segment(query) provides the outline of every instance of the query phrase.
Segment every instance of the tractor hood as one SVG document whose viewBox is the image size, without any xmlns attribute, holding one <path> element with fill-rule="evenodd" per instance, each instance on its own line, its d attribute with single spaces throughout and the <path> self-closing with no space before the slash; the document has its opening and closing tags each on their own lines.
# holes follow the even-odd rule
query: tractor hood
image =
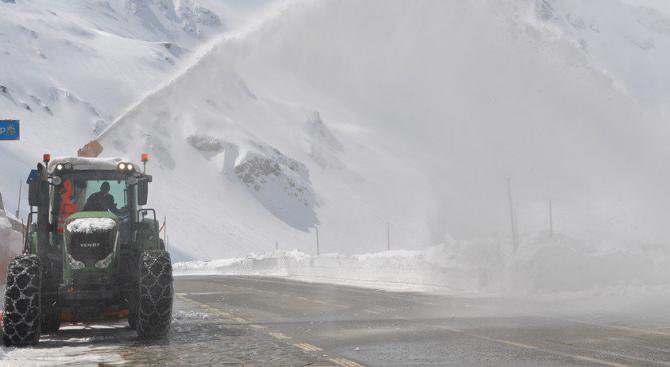
<svg viewBox="0 0 670 367">
<path fill-rule="evenodd" d="M 107 269 L 113 262 L 118 244 L 119 232 L 119 226 L 117 217 L 112 214 L 105 212 L 81 212 L 71 216 L 66 220 L 65 227 L 64 246 L 66 261 L 73 270 L 90 269 Z"/>
</svg>

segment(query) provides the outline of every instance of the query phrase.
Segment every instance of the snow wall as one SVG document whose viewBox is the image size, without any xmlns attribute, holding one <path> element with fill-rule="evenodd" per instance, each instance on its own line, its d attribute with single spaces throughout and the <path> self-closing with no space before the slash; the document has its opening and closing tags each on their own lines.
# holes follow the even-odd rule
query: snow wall
<svg viewBox="0 0 670 367">
<path fill-rule="evenodd" d="M 6 280 L 5 278 L 7 266 L 11 258 L 21 253 L 23 249 L 21 228 L 23 226 L 12 217 L 10 218 L 4 210 L 0 209 L 0 284 L 4 284 Z"/>
<path fill-rule="evenodd" d="M 625 250 L 604 250 L 563 235 L 544 232 L 523 239 L 517 252 L 497 240 L 461 242 L 457 241 L 419 251 L 391 251 L 357 255 L 324 254 L 319 256 L 309 255 L 299 251 L 281 251 L 238 258 L 209 261 L 195 261 L 176 263 L 174 267 L 177 275 L 202 274 L 275 276 L 309 281 L 350 285 L 397 291 L 416 291 L 443 292 L 455 294 L 575 294 L 582 295 L 627 293 L 631 288 L 637 290 L 665 288 L 670 277 L 670 251 L 663 245 L 647 245 Z"/>
</svg>

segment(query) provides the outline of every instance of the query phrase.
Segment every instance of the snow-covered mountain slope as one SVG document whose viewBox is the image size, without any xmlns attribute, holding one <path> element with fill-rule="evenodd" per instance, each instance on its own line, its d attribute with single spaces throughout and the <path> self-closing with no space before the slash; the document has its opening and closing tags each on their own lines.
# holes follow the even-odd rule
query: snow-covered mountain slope
<svg viewBox="0 0 670 367">
<path fill-rule="evenodd" d="M 9 207 L 15 208 L 19 177 L 25 180 L 28 170 L 44 152 L 60 155 L 73 155 L 81 144 L 97 135 L 129 105 L 160 84 L 180 69 L 196 50 L 214 37 L 242 26 L 252 12 L 263 8 L 265 2 L 254 1 L 255 7 L 235 0 L 178 1 L 168 0 L 109 0 L 79 1 L 19 0 L 0 2 L 0 118 L 19 118 L 22 122 L 22 141 L 18 143 L 3 142 L 0 146 L 3 171 L 15 173 L 0 175 L 0 191 L 4 192 Z"/>
<path fill-rule="evenodd" d="M 253 32 L 224 40 L 177 78 L 133 107 L 99 138 L 109 154 L 135 155 L 148 150 L 156 159 L 150 170 L 157 177 L 152 200 L 169 218 L 171 244 L 197 258 L 208 258 L 243 254 L 280 246 L 315 252 L 315 226 L 319 228 L 321 251 L 366 252 L 386 247 L 386 223 L 391 222 L 392 247 L 419 248 L 450 235 L 458 237 L 505 236 L 507 226 L 505 178 L 512 178 L 522 232 L 546 228 L 546 200 L 554 199 L 554 221 L 563 231 L 578 237 L 604 240 L 606 234 L 620 241 L 667 240 L 661 215 L 668 206 L 666 174 L 659 173 L 659 159 L 669 156 L 664 137 L 669 132 L 661 116 L 618 86 L 615 78 L 594 65 L 572 38 L 549 31 L 539 16 L 540 2 L 524 0 L 449 2 L 433 0 L 417 2 L 372 0 L 363 2 L 341 1 L 294 2 Z M 616 23 L 624 2 L 610 2 L 613 11 L 603 12 L 602 21 Z"/>
<path fill-rule="evenodd" d="M 670 110 L 667 106 L 670 99 L 670 69 L 666 66 L 670 58 L 670 3 L 662 0 L 600 0 L 590 1 L 568 0 L 537 0 L 532 16 L 538 21 L 537 25 L 544 25 L 547 30 L 556 32 L 558 36 L 566 36 L 572 39 L 594 67 L 600 68 L 612 78 L 616 86 L 622 91 L 641 101 L 662 106 L 667 114 Z"/>
</svg>

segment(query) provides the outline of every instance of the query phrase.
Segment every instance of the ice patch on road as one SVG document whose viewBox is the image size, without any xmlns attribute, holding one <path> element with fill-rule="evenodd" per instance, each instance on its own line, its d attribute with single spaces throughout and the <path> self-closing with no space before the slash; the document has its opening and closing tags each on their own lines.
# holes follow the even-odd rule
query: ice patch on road
<svg viewBox="0 0 670 367">
<path fill-rule="evenodd" d="M 194 320 L 208 320 L 210 317 L 210 315 L 206 313 L 195 311 L 187 311 L 179 310 L 173 317 L 173 325 L 178 325 L 181 323 L 186 323 L 190 322 Z"/>
<path fill-rule="evenodd" d="M 110 364 L 116 364 L 123 363 L 124 360 L 118 352 L 118 348 L 113 346 L 101 347 L 75 346 L 77 347 L 65 347 L 59 348 L 56 354 L 52 348 L 10 349 L 3 347 L 0 357 L 3 366 L 47 366 L 74 365 L 96 365 L 101 363 Z M 85 340 L 74 340 L 66 342 L 79 344 L 89 343 Z"/>
<path fill-rule="evenodd" d="M 0 366 L 60 366 L 64 365 L 79 366 L 86 366 L 103 364 L 121 364 L 125 361 L 120 352 L 119 346 L 112 343 L 119 338 L 119 334 L 129 330 L 125 322 L 114 322 L 91 325 L 87 324 L 64 325 L 59 331 L 57 336 L 43 334 L 37 347 L 28 348 L 16 348 L 0 347 Z M 70 333 L 73 337 L 67 337 Z"/>
</svg>

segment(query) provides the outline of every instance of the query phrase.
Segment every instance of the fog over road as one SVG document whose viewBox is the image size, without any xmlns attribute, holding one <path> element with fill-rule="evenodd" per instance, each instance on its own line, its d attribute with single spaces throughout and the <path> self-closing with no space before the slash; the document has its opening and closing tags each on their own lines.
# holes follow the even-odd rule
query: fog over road
<svg viewBox="0 0 670 367">
<path fill-rule="evenodd" d="M 601 307 L 588 300 L 556 300 L 531 301 L 389 292 L 350 287 L 300 282 L 273 278 L 230 276 L 182 276 L 174 278 L 176 295 L 173 327 L 169 339 L 158 343 L 141 343 L 124 322 L 86 326 L 65 326 L 55 335 L 44 335 L 41 343 L 36 348 L 16 349 L 3 348 L 0 363 L 10 365 L 52 364 L 89 365 L 105 364 L 158 365 L 248 365 L 377 366 L 431 365 L 476 366 L 670 366 L 670 316 L 663 315 L 668 302 L 657 301 L 631 307 L 625 302 L 609 307 Z"/>
</svg>

